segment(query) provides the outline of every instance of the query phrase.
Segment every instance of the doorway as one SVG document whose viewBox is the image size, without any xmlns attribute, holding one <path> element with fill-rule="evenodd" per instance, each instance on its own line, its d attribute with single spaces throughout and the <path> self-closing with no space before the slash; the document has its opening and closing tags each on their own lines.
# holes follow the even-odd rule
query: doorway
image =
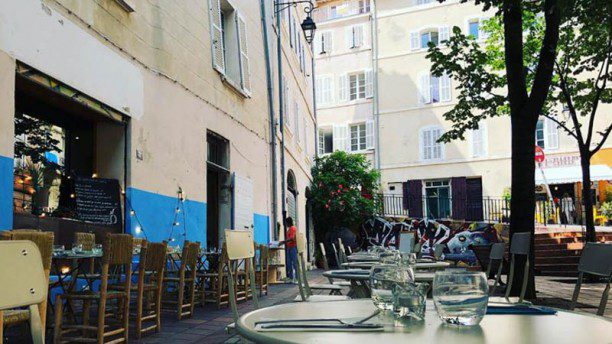
<svg viewBox="0 0 612 344">
<path fill-rule="evenodd" d="M 218 249 L 222 247 L 223 237 L 223 231 L 228 228 L 231 228 L 231 182 L 229 166 L 229 141 L 216 133 L 207 132 L 207 195 L 207 235 L 206 243 L 208 249 Z"/>
</svg>

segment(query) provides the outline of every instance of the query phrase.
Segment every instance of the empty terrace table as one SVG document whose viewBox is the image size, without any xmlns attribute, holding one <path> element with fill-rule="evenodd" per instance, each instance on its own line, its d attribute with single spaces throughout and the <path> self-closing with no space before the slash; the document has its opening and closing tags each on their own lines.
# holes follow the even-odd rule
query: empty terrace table
<svg viewBox="0 0 612 344">
<path fill-rule="evenodd" d="M 443 270 L 451 265 L 451 264 L 447 262 L 427 261 L 422 261 L 412 265 L 414 270 Z M 379 263 L 377 262 L 350 262 L 346 263 L 342 263 L 343 267 L 359 269 L 370 269 L 374 265 Z"/>
<path fill-rule="evenodd" d="M 349 281 L 351 284 L 348 296 L 355 299 L 364 298 L 370 298 L 371 292 L 369 284 L 370 272 L 369 270 L 357 269 L 350 269 L 348 270 L 330 270 L 323 272 L 323 276 L 332 279 L 341 279 Z M 415 282 L 426 283 L 432 284 L 436 272 L 422 271 L 416 271 L 414 274 Z"/>
<path fill-rule="evenodd" d="M 479 326 L 460 328 L 444 325 L 439 319 L 431 300 L 427 301 L 425 322 L 407 322 L 404 327 L 396 327 L 392 325 L 393 319 L 388 316 L 379 316 L 365 323 L 385 323 L 384 330 L 375 332 L 357 331 L 329 331 L 320 329 L 309 331 L 297 330 L 272 332 L 268 331 L 259 331 L 254 328 L 259 321 L 302 319 L 331 318 L 353 321 L 367 317 L 376 310 L 371 300 L 349 300 L 317 303 L 311 302 L 290 303 L 259 309 L 243 315 L 236 324 L 238 333 L 246 339 L 259 343 L 349 343 L 353 344 L 364 343 L 442 343 L 478 344 L 483 343 L 508 344 L 527 343 L 531 344 L 566 343 L 580 343 L 599 344 L 610 343 L 612 339 L 612 323 L 604 318 L 560 310 L 556 315 L 522 315 L 516 314 L 486 315 Z"/>
</svg>

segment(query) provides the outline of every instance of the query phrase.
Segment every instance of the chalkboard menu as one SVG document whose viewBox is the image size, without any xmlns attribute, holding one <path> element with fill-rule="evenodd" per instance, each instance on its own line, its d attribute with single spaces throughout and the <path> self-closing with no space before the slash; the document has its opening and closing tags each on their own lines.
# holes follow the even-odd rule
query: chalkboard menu
<svg viewBox="0 0 612 344">
<path fill-rule="evenodd" d="M 118 180 L 114 179 L 92 178 L 77 178 L 75 182 L 76 210 L 80 220 L 93 223 L 115 226 L 122 226 L 122 211 L 120 199 L 120 188 Z"/>
</svg>

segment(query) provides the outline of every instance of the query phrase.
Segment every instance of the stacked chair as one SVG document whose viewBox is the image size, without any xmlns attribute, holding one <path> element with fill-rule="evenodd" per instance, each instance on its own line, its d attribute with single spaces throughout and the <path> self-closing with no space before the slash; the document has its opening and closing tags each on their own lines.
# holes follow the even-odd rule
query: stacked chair
<svg viewBox="0 0 612 344">
<path fill-rule="evenodd" d="M 325 271 L 326 271 L 330 270 L 329 263 L 327 259 L 327 254 L 325 248 L 325 246 L 323 242 L 319 243 L 322 256 L 323 267 Z M 332 284 L 344 287 L 348 287 L 352 284 L 348 281 L 335 281 L 331 278 L 328 278 L 329 282 Z"/>
<path fill-rule="evenodd" d="M 19 241 L 17 243 L 0 243 L 6 247 L 0 246 L 0 262 L 0 272 L 4 269 L 13 269 L 13 273 L 6 271 L 0 274 L 3 278 L 0 288 L 0 343 L 2 343 L 3 328 L 21 323 L 30 322 L 32 334 L 35 342 L 38 335 L 39 325 L 41 330 L 46 327 L 47 297 L 54 239 L 54 233 L 29 230 L 16 230 L 3 232 L 5 240 Z M 13 293 L 23 293 L 23 289 L 26 285 L 38 283 L 38 269 L 41 265 L 41 272 L 44 285 L 32 289 L 39 292 L 31 295 L 38 297 L 44 292 L 44 299 L 34 303 L 27 303 L 38 299 L 26 297 L 22 295 L 17 295 Z M 33 253 L 23 260 L 16 259 L 11 250 L 19 250 Z M 20 309 L 9 309 L 13 307 L 30 306 L 28 310 Z M 32 317 L 32 310 L 37 310 L 37 315 Z M 35 244 L 35 250 L 30 247 Z M 28 270 L 28 274 L 21 273 Z M 17 279 L 12 282 L 12 278 Z"/>
<path fill-rule="evenodd" d="M 512 237 L 510 247 L 510 268 L 507 277 L 506 288 L 503 300 L 492 299 L 496 301 L 511 301 L 510 294 L 512 288 L 514 275 L 516 266 L 516 256 L 525 256 L 524 270 L 521 289 L 518 302 L 523 303 L 527 287 L 529 272 L 529 267 L 530 263 L 528 258 L 530 250 L 531 238 L 531 233 L 515 233 Z M 498 271 L 492 292 L 494 294 L 501 279 L 501 274 L 503 267 L 503 250 L 505 247 L 498 245 L 492 248 L 489 266 L 492 266 L 493 262 L 499 260 L 499 264 Z M 494 248 L 496 252 L 492 252 Z M 516 301 L 513 298 L 512 301 Z"/>
<path fill-rule="evenodd" d="M 195 304 L 195 286 L 197 270 L 197 263 L 200 246 L 199 242 L 193 243 L 185 240 L 182 252 L 180 267 L 178 271 L 167 271 L 163 280 L 166 292 L 162 299 L 162 305 L 167 305 L 167 309 L 176 311 L 178 320 L 180 320 L 184 317 L 192 317 Z"/>
<path fill-rule="evenodd" d="M 55 305 L 55 326 L 54 343 L 69 342 L 95 342 L 102 343 L 108 340 L 115 342 L 127 342 L 128 338 L 129 310 L 131 279 L 131 269 L 133 254 L 133 239 L 131 235 L 125 234 L 112 234 L 108 233 L 105 238 L 103 246 L 103 255 L 101 261 L 100 286 L 99 291 L 90 290 L 74 291 L 67 294 L 60 294 L 56 296 Z M 83 301 L 82 313 L 83 324 L 63 324 L 63 303 L 68 300 L 72 302 Z M 97 324 L 93 325 L 89 323 L 91 302 L 96 302 L 98 306 L 97 311 Z M 117 309 L 113 313 L 107 303 L 112 300 L 116 301 Z M 122 285 L 123 290 L 114 290 L 108 287 L 113 284 Z M 114 314 L 116 326 L 112 327 L 109 320 Z M 76 332 L 81 332 L 80 336 L 69 337 L 65 335 Z M 120 337 L 115 339 L 111 337 Z"/>
</svg>

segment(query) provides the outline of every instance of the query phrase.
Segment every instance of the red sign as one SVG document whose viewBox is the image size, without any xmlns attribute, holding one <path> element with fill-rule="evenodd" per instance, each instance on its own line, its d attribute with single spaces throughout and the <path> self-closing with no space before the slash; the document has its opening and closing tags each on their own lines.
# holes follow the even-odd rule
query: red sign
<svg viewBox="0 0 612 344">
<path fill-rule="evenodd" d="M 535 160 L 537 163 L 541 163 L 544 162 L 545 158 L 545 154 L 543 149 L 541 147 L 537 146 L 535 148 Z"/>
</svg>

